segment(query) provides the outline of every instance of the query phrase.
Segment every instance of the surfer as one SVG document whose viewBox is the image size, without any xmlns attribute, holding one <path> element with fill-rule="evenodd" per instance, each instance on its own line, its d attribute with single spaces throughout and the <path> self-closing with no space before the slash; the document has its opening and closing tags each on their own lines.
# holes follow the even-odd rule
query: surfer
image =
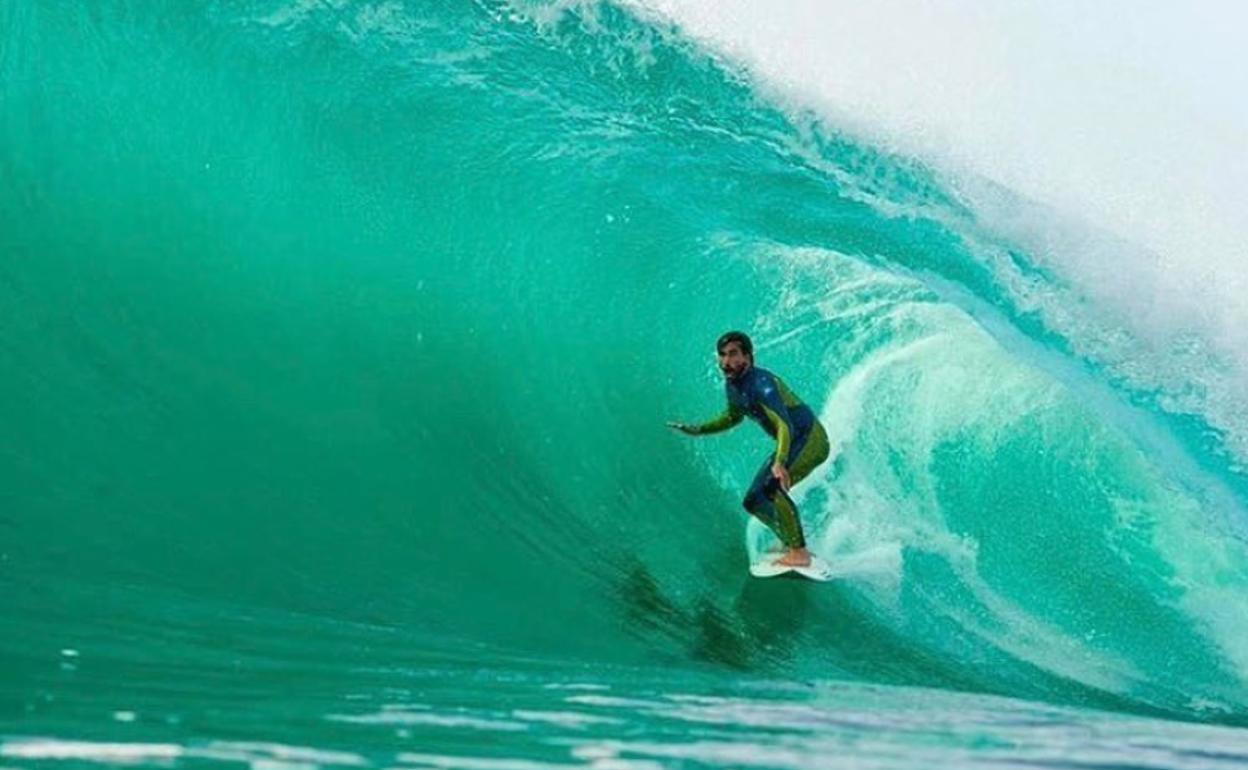
<svg viewBox="0 0 1248 770">
<path fill-rule="evenodd" d="M 826 432 L 813 413 L 774 373 L 754 365 L 753 345 L 749 337 L 741 331 L 730 331 L 721 336 L 716 345 L 719 367 L 725 377 L 727 408 L 720 416 L 701 424 L 667 422 L 668 426 L 690 435 L 703 435 L 725 431 L 750 416 L 776 441 L 776 448 L 759 469 L 743 501 L 745 509 L 769 527 L 779 538 L 786 549 L 775 564 L 797 567 L 810 565 L 811 559 L 796 506 L 787 493 L 792 486 L 800 481 L 829 456 L 829 446 Z"/>
</svg>

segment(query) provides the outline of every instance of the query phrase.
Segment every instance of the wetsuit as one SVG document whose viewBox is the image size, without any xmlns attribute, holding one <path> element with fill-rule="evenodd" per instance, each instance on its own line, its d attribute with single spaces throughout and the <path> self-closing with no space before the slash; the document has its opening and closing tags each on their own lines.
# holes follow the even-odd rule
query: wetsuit
<svg viewBox="0 0 1248 770">
<path fill-rule="evenodd" d="M 689 433 L 706 434 L 728 430 L 748 415 L 776 440 L 776 451 L 766 459 L 756 475 L 743 501 L 745 509 L 765 523 L 787 547 L 806 547 L 796 506 L 771 472 L 773 462 L 778 461 L 788 470 L 791 484 L 795 485 L 828 457 L 829 447 L 825 431 L 812 412 L 775 374 L 753 365 L 740 378 L 726 380 L 727 410 L 718 417 L 700 425 L 689 426 Z"/>
</svg>

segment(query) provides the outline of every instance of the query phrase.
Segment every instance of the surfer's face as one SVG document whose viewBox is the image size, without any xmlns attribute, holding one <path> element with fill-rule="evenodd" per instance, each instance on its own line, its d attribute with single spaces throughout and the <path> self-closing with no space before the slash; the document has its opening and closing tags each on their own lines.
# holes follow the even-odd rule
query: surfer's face
<svg viewBox="0 0 1248 770">
<path fill-rule="evenodd" d="M 728 342 L 718 352 L 718 361 L 719 367 L 726 378 L 733 379 L 739 377 L 747 371 L 751 364 L 750 357 L 745 354 L 737 342 Z"/>
</svg>

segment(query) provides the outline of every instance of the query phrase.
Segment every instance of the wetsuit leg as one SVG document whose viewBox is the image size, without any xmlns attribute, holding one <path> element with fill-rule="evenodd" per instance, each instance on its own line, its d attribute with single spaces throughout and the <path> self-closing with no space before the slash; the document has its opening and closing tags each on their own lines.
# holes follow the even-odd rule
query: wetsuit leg
<svg viewBox="0 0 1248 770">
<path fill-rule="evenodd" d="M 769 457 L 760 468 L 743 502 L 744 507 L 772 530 L 786 547 L 806 547 L 797 507 L 792 500 L 781 488 L 779 482 L 770 472 L 775 457 Z M 787 464 L 791 483 L 795 485 L 828 457 L 829 447 L 826 434 L 817 422 L 802 444 L 791 448 Z"/>
<path fill-rule="evenodd" d="M 830 451 L 827 435 L 822 425 L 816 422 L 812 427 L 810 433 L 803 446 L 795 452 L 791 451 L 788 467 L 791 484 L 795 485 L 807 476 L 828 458 Z"/>
</svg>

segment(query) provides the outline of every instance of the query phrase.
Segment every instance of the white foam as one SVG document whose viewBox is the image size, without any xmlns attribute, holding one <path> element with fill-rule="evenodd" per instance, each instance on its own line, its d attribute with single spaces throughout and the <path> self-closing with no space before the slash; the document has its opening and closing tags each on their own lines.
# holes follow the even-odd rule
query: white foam
<svg viewBox="0 0 1248 770">
<path fill-rule="evenodd" d="M 195 758 L 247 762 L 254 767 L 259 763 L 268 763 L 268 767 L 282 767 L 332 765 L 359 766 L 369 764 L 362 756 L 354 753 L 259 741 L 212 741 L 206 745 L 188 750 L 187 755 Z"/>
<path fill-rule="evenodd" d="M 565 698 L 568 703 L 575 703 L 585 705 L 632 709 L 646 709 L 653 708 L 659 705 L 652 701 L 640 699 L 610 696 L 590 695 L 578 695 Z"/>
<path fill-rule="evenodd" d="M 522 759 L 455 756 L 418 753 L 402 753 L 397 756 L 398 761 L 417 764 L 426 767 L 445 768 L 459 770 L 548 770 L 565 767 L 570 768 L 580 766 L 563 763 L 554 763 L 540 762 Z"/>
<path fill-rule="evenodd" d="M 602 724 L 619 724 L 623 721 L 613 718 L 590 715 L 579 712 L 563 711 L 514 710 L 511 714 L 514 718 L 530 722 L 540 722 L 553 724 L 564 727 L 577 728 L 583 728 L 589 725 Z"/>
<path fill-rule="evenodd" d="M 463 714 L 441 714 L 425 712 L 384 711 L 370 714 L 331 714 L 324 717 L 329 721 L 359 724 L 390 725 L 416 725 L 474 729 L 485 731 L 522 731 L 528 728 L 526 724 L 517 721 L 495 719 Z"/>
<path fill-rule="evenodd" d="M 28 739 L 8 742 L 0 746 L 0 756 L 15 758 L 67 760 L 81 760 L 111 763 L 135 763 L 177 759 L 185 752 L 181 746 L 170 744 L 97 742 L 59 740 L 53 739 Z"/>
<path fill-rule="evenodd" d="M 1233 3 L 1086 4 L 1069 0 L 996 4 L 964 0 L 918 4 L 905 0 L 795 0 L 766 4 L 743 0 L 633 0 L 633 5 L 668 15 L 693 35 L 746 64 L 765 81 L 844 122 L 848 120 L 899 149 L 965 166 L 1025 193 L 1084 213 L 1164 253 L 1184 254 L 1192 243 L 1225 254 L 1241 255 L 1248 230 L 1240 213 L 1248 207 L 1248 106 L 1234 95 L 1248 90 L 1248 70 L 1239 64 L 1242 30 L 1248 18 L 1242 5 Z"/>
<path fill-rule="evenodd" d="M 950 174 L 949 187 L 966 197 L 990 229 L 999 226 L 1072 282 L 1078 291 L 1052 298 L 1060 307 L 1047 309 L 1046 320 L 1138 388 L 1160 391 L 1163 408 L 1199 414 L 1228 434 L 1228 448 L 1248 466 L 1248 281 L 1248 101 L 1236 96 L 1248 90 L 1248 70 L 1240 62 L 1248 6 L 1232 3 L 1079 3 L 1072 0 L 1009 3 L 816 0 L 758 3 L 751 0 L 628 0 L 645 15 L 662 14 L 722 57 L 744 64 L 766 96 L 794 110 L 813 111 L 871 144 L 918 157 Z M 1122 237 L 1121 248 L 1106 248 L 1054 219 L 1048 206 Z M 1047 205 L 1024 213 L 995 205 L 993 186 L 979 183 L 984 177 Z M 1091 308 L 1077 307 L 1081 295 L 1093 299 Z"/>
<path fill-rule="evenodd" d="M 607 685 L 594 683 L 573 682 L 567 683 L 553 682 L 543 685 L 543 689 L 566 690 L 601 691 L 610 689 Z"/>
</svg>

